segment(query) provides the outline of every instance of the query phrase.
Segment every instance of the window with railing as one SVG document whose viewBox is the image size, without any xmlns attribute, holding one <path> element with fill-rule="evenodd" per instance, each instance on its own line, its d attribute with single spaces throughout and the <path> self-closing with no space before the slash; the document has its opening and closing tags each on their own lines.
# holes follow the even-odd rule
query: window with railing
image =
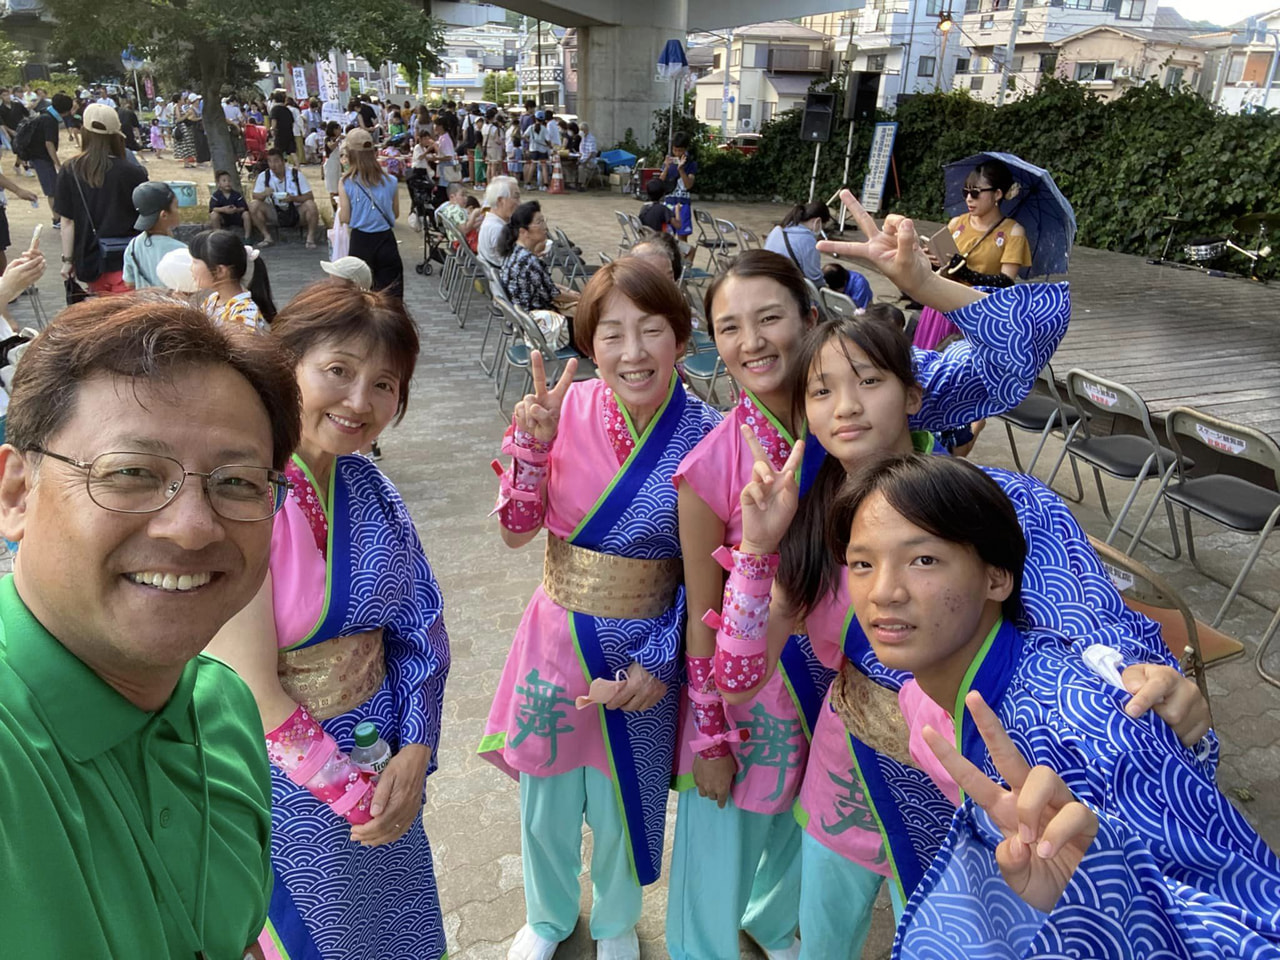
<svg viewBox="0 0 1280 960">
<path fill-rule="evenodd" d="M 970 69 L 970 58 L 958 58 L 956 62 L 955 71 L 957 74 L 968 73 Z"/>
<path fill-rule="evenodd" d="M 917 75 L 921 77 L 933 78 L 936 68 L 936 58 L 929 56 L 919 57 Z"/>
<path fill-rule="evenodd" d="M 1042 74 L 1051 75 L 1055 73 L 1058 55 L 1055 51 L 1051 53 L 1043 53 L 1039 54 L 1039 70 Z"/>
<path fill-rule="evenodd" d="M 1075 81 L 1080 82 L 1107 82 L 1113 79 L 1115 67 L 1115 62 L 1105 62 L 1085 61 L 1076 63 L 1075 72 Z"/>
</svg>

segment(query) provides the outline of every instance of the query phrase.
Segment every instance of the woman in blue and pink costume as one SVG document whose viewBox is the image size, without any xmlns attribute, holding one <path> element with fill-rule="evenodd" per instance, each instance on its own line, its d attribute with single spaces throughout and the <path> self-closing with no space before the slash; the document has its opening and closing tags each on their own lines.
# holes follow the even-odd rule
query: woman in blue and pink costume
<svg viewBox="0 0 1280 960">
<path fill-rule="evenodd" d="M 436 766 L 444 686 L 450 658 L 441 594 L 409 514 L 393 484 L 358 452 L 404 411 L 420 345 L 416 328 L 399 301 L 337 279 L 309 286 L 276 316 L 271 335 L 294 357 L 302 399 L 303 438 L 286 472 L 293 487 L 275 522 L 269 572 L 260 594 L 222 630 L 209 649 L 235 667 L 256 695 L 273 770 L 272 861 L 275 877 L 268 923 L 258 943 L 269 960 L 439 960 L 447 951 L 431 853 L 422 818 L 425 778 Z M 377 777 L 349 760 L 356 724 L 371 721 L 395 754 Z"/>
<path fill-rule="evenodd" d="M 711 674 L 716 628 L 692 616 L 686 626 L 687 687 L 675 784 L 679 795 L 666 930 L 667 948 L 674 960 L 715 960 L 736 951 L 740 927 L 774 960 L 797 954 L 801 829 L 792 814 L 831 670 L 819 660 L 803 630 L 791 635 L 769 680 L 743 702 L 725 704 Z M 741 254 L 707 290 L 706 310 L 720 355 L 742 392 L 737 405 L 682 463 L 676 475 L 685 581 L 691 610 L 719 612 L 725 576 L 712 551 L 737 546 L 742 536 L 741 491 L 752 479 L 754 440 L 775 469 L 782 469 L 804 429 L 804 411 L 793 411 L 791 392 L 801 342 L 817 318 L 802 274 L 790 259 L 764 250 Z M 976 291 L 943 280 L 952 316 L 968 337 L 945 352 L 914 351 L 911 358 L 925 396 L 911 423 L 923 430 L 941 430 L 1005 411 L 1022 401 L 1065 332 L 1070 308 L 1064 289 L 1045 297 L 999 294 L 990 304 Z M 894 276 L 912 296 L 930 295 L 915 289 L 910 276 Z M 810 468 L 822 457 L 821 448 L 810 443 Z"/>
</svg>

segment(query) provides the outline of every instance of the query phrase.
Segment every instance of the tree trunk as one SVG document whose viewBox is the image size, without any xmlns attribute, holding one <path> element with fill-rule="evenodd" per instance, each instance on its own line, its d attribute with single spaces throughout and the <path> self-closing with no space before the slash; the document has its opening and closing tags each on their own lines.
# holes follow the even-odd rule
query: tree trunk
<svg viewBox="0 0 1280 960">
<path fill-rule="evenodd" d="M 230 171 L 237 190 L 242 191 L 232 138 L 221 103 L 221 89 L 226 77 L 226 63 L 230 53 L 221 44 L 203 42 L 198 45 L 197 53 L 204 106 L 202 120 L 211 155 L 213 171 Z"/>
</svg>

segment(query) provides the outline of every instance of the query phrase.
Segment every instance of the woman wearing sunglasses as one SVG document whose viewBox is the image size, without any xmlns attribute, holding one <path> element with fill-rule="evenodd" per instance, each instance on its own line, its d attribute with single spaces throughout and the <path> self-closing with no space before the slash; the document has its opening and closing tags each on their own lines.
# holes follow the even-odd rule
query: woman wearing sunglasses
<svg viewBox="0 0 1280 960">
<path fill-rule="evenodd" d="M 1017 188 L 1009 167 L 997 159 L 988 159 L 977 165 L 968 175 L 963 191 L 967 212 L 950 219 L 948 228 L 963 259 L 962 266 L 969 269 L 954 272 L 955 264 L 940 263 L 931 250 L 929 255 L 936 268 L 945 270 L 949 278 L 972 285 L 986 285 L 992 277 L 1015 279 L 1021 270 L 1031 265 L 1031 253 L 1024 228 L 1001 210 L 1002 202 L 1015 196 Z M 926 307 L 922 312 L 912 344 L 924 349 L 934 349 L 938 343 L 959 331 L 938 312 Z M 973 275 L 986 275 L 981 281 Z"/>
</svg>

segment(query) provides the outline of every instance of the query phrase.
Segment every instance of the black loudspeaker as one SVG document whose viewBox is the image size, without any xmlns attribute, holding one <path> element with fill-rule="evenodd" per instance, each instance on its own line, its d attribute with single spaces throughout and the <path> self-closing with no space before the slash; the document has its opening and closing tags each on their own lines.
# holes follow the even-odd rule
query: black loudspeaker
<svg viewBox="0 0 1280 960">
<path fill-rule="evenodd" d="M 51 77 L 49 65 L 41 63 L 25 63 L 22 68 L 23 81 L 29 83 L 40 81 L 48 82 L 51 81 Z"/>
<path fill-rule="evenodd" d="M 834 114 L 835 93 L 809 91 L 807 95 L 801 130 L 801 139 L 806 142 L 829 142 Z"/>
<path fill-rule="evenodd" d="M 844 108 L 844 119 L 853 121 L 855 125 L 866 122 L 873 122 L 880 88 L 880 72 L 850 71 L 847 78 Z"/>
</svg>

